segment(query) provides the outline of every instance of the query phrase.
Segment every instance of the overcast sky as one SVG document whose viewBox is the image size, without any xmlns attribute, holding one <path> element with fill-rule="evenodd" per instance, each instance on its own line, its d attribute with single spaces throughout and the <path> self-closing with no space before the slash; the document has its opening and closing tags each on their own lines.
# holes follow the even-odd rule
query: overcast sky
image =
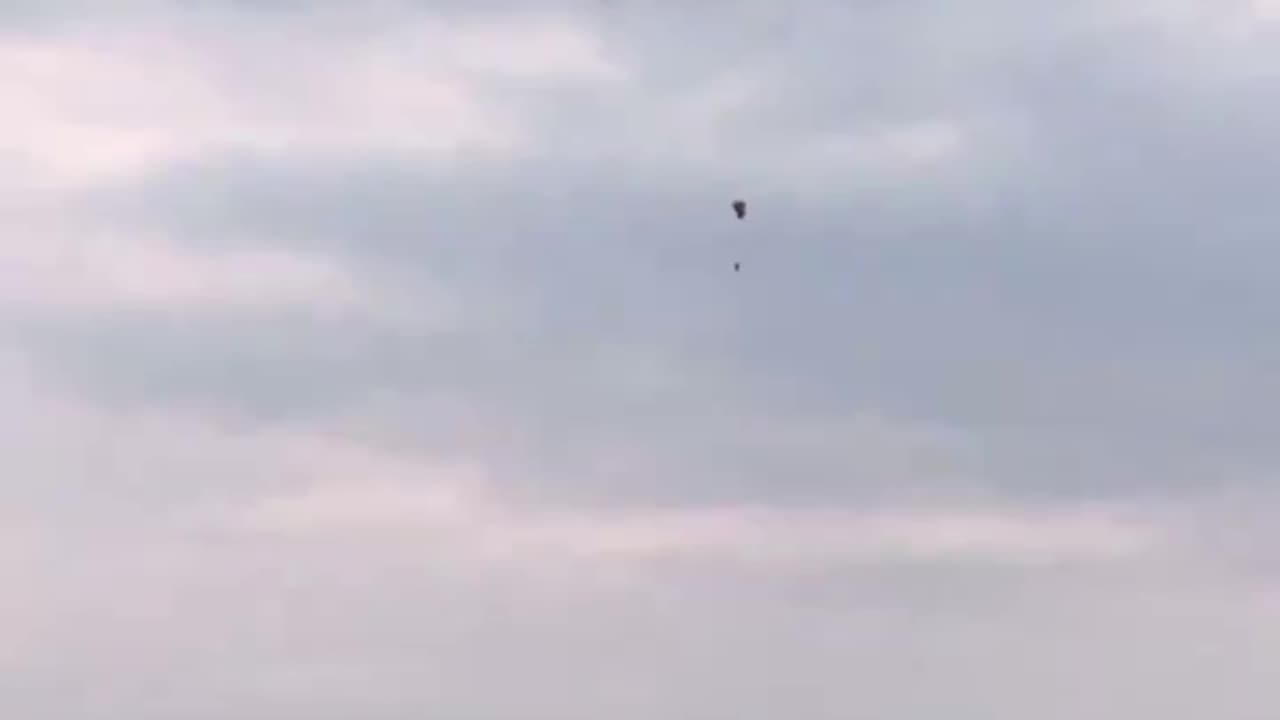
<svg viewBox="0 0 1280 720">
<path fill-rule="evenodd" d="M 0 715 L 45 720 L 600 720 L 946 719 L 961 720 L 1275 720 L 1280 652 L 1280 448 L 1280 283 L 1278 3 L 1230 0 L 712 1 L 635 0 L 63 2 L 0 2 L 0 220 L 0 588 Z M 729 208 L 735 196 L 750 202 L 744 223 Z"/>
</svg>

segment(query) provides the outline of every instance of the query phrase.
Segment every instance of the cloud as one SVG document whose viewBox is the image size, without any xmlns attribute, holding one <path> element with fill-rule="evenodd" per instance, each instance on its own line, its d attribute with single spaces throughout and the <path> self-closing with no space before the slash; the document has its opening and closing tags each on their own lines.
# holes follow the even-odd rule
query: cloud
<svg viewBox="0 0 1280 720">
<path fill-rule="evenodd" d="M 389 534 L 425 542 L 425 549 L 446 539 L 456 551 L 466 547 L 526 563 L 545 553 L 562 561 L 580 556 L 605 561 L 726 558 L 742 561 L 807 562 L 839 568 L 842 562 L 874 564 L 973 558 L 997 563 L 1053 564 L 1077 557 L 1128 557 L 1156 549 L 1159 532 L 1143 523 L 1080 510 L 1030 512 L 989 508 L 888 509 L 861 511 L 780 510 L 767 507 L 723 507 L 689 510 L 678 509 L 550 511 L 511 506 L 472 485 L 446 482 L 428 468 L 416 467 L 411 481 L 400 481 L 374 472 L 365 464 L 349 475 L 363 480 L 313 485 L 299 492 L 268 498 L 248 508 L 230 524 L 260 533 L 319 538 L 348 533 L 361 537 Z"/>
<path fill-rule="evenodd" d="M 61 234 L 31 233 L 24 242 L 4 247 L 4 265 L 8 280 L 4 291 L 12 307 L 26 306 L 41 309 L 66 307 L 81 311 L 98 310 L 117 312 L 140 308 L 164 308 L 250 305 L 264 307 L 361 305 L 369 294 L 362 294 L 342 269 L 314 258 L 265 249 L 221 254 L 200 253 L 165 241 L 129 235 L 85 235 L 73 230 Z"/>
<path fill-rule="evenodd" d="M 14 170 L 1 181 L 0 352 L 0 561 L 0 710 L 27 717 L 556 717 L 937 717 L 1272 717 L 1275 511 L 1273 266 L 1271 28 L 1261 3 L 1177 0 L 1036 7 L 1010 2 L 656 4 L 639 2 L 319 3 L 153 1 L 103 9 L 90 3 L 9 3 L 0 44 L 0 75 L 14 102 L 0 120 L 0 153 Z M 728 209 L 735 196 L 751 204 L 742 223 Z"/>
<path fill-rule="evenodd" d="M 15 113 L 7 113 L 0 131 L 7 143 L 0 150 L 24 160 L 33 173 L 49 181 L 76 184 L 132 176 L 192 158 L 234 151 L 336 154 L 391 152 L 447 156 L 459 152 L 510 152 L 521 145 L 522 129 L 478 90 L 473 75 L 513 82 L 610 81 L 618 74 L 588 37 L 571 25 L 551 19 L 520 23 L 445 25 L 428 17 L 412 23 L 359 27 L 359 16 L 337 43 L 298 42 L 282 55 L 276 34 L 248 17 L 226 13 L 185 17 L 170 14 L 114 28 L 110 34 L 76 27 L 55 43 L 41 37 L 8 40 L 0 53 L 0 74 L 16 95 Z M 305 20 L 315 38 L 352 20 L 349 12 L 320 9 Z"/>
</svg>

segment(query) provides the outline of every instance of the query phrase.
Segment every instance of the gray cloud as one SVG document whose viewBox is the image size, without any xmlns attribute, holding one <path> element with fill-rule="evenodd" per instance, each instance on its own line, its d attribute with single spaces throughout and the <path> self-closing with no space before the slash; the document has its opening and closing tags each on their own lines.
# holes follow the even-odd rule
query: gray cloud
<svg viewBox="0 0 1280 720">
<path fill-rule="evenodd" d="M 308 398 L 400 382 L 405 393 L 434 376 L 460 379 L 438 365 L 455 348 L 478 394 L 528 383 L 524 403 L 564 405 L 572 393 L 593 398 L 595 425 L 616 409 L 607 399 L 616 378 L 592 385 L 576 373 L 597 345 L 646 343 L 722 374 L 719 383 L 700 373 L 675 384 L 670 414 L 696 412 L 697 406 L 753 404 L 820 414 L 880 411 L 922 422 L 964 426 L 981 435 L 1017 424 L 1095 458 L 1130 444 L 1133 463 L 1160 462 L 1171 444 L 1209 455 L 1268 454 L 1269 360 L 1276 352 L 1264 331 L 1269 288 L 1255 232 L 1201 239 L 1214 226 L 1264 222 L 1265 208 L 1241 207 L 1243 193 L 1228 193 L 1211 209 L 1171 199 L 1201 196 L 1230 181 L 1251 135 L 1223 133 L 1220 120 L 1195 111 L 1204 94 L 1152 79 L 1153 67 L 1174 71 L 1167 54 L 1135 42 L 1126 65 L 1085 70 L 1071 60 L 1105 41 L 1106 35 L 1048 44 L 1005 77 L 983 62 L 976 77 L 933 97 L 937 108 L 912 108 L 908 97 L 930 84 L 884 87 L 866 114 L 859 81 L 846 90 L 822 76 L 833 63 L 787 69 L 774 92 L 738 111 L 726 133 L 746 142 L 718 151 L 732 173 L 736 156 L 782 158 L 812 134 L 776 109 L 806 107 L 797 87 L 829 103 L 810 123 L 846 132 L 927 113 L 1019 118 L 1024 134 L 1002 145 L 1001 122 L 987 128 L 963 168 L 933 171 L 877 191 L 850 174 L 785 192 L 746 160 L 736 181 L 695 160 L 673 179 L 642 159 L 660 146 L 629 146 L 612 133 L 623 117 L 600 101 L 569 101 L 567 110 L 541 109 L 553 127 L 549 146 L 523 162 L 417 169 L 402 160 L 339 166 L 267 159 L 190 166 L 96 200 L 110 212 L 155 223 L 207 248 L 226 248 L 227 236 L 267 237 L 290 248 L 338 255 L 378 283 L 450 285 L 476 313 L 506 319 L 473 334 L 432 340 L 347 338 L 338 353 L 365 368 L 314 384 L 327 350 L 293 342 L 300 393 Z M 1127 465 L 1109 469 L 1084 460 L 1092 479 L 1059 480 L 1088 493 L 1170 475 L 1169 469 L 1119 479 Z M 721 209 L 731 187 L 762 181 L 749 228 L 727 227 Z M 729 281 L 718 269 L 738 252 L 748 253 L 749 275 Z M 476 363 L 466 348 L 488 347 L 493 364 Z M 1251 127 L 1266 108 L 1249 108 L 1235 117 Z M 600 164 L 601 157 L 622 158 L 622 172 Z M 912 70 L 888 58 L 870 65 Z M 1179 456 L 1173 464 L 1201 464 L 1204 458 Z M 963 106 L 947 96 L 971 88 Z M 276 394 L 252 391 L 255 405 Z M 1187 149 L 1206 155 L 1193 168 Z M 386 364 L 423 369 L 396 374 Z M 538 392 L 556 387 L 554 404 Z"/>
<path fill-rule="evenodd" d="M 1164 0 L 1133 8 L 1083 1 L 1052 10 L 993 0 L 962 8 L 938 2 L 681 5 L 637 2 L 279 4 L 275 3 L 135 4 L 102 25 L 72 4 L 10 4 L 0 74 L 30 104 L 0 123 L 1 150 L 24 163 L 0 212 L 21 238 L 0 255 L 1 383 L 16 400 L 1 410 L 6 588 L 0 615 L 13 649 L 0 655 L 0 709 L 37 717 L 507 717 L 854 715 L 993 717 L 1270 717 L 1274 565 L 1270 560 L 1275 382 L 1270 204 L 1270 30 L 1241 4 Z M 741 193 L 752 203 L 747 223 L 734 222 L 727 203 Z"/>
</svg>

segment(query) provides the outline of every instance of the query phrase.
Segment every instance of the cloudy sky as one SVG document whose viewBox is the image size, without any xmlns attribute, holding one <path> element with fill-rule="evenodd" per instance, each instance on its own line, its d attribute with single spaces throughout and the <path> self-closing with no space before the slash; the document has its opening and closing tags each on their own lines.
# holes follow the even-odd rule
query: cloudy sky
<svg viewBox="0 0 1280 720">
<path fill-rule="evenodd" d="M 1234 0 L 837 2 L 612 0 L 8 2 L 0 4 L 0 219 L 0 454 L 0 714 L 46 720 L 675 719 L 1272 720 L 1279 713 L 1280 583 L 1276 427 L 1280 426 L 1280 248 L 1277 74 L 1280 4 Z M 734 221 L 728 202 L 748 198 L 748 221 Z"/>
</svg>

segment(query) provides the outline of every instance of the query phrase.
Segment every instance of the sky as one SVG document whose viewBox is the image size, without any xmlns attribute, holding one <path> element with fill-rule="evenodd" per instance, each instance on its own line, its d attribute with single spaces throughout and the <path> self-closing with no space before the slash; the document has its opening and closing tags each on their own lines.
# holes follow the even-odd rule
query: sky
<svg viewBox="0 0 1280 720">
<path fill-rule="evenodd" d="M 1280 658 L 1276 426 L 1280 421 L 1280 297 L 1276 71 L 1280 4 L 1231 0 L 790 2 L 629 0 L 62 2 L 0 2 L 0 160 L 0 387 L 0 583 L 0 715 L 53 720 L 725 719 L 1272 720 L 1280 709 L 1272 684 Z M 739 196 L 750 205 L 741 223 L 729 206 Z"/>
</svg>

